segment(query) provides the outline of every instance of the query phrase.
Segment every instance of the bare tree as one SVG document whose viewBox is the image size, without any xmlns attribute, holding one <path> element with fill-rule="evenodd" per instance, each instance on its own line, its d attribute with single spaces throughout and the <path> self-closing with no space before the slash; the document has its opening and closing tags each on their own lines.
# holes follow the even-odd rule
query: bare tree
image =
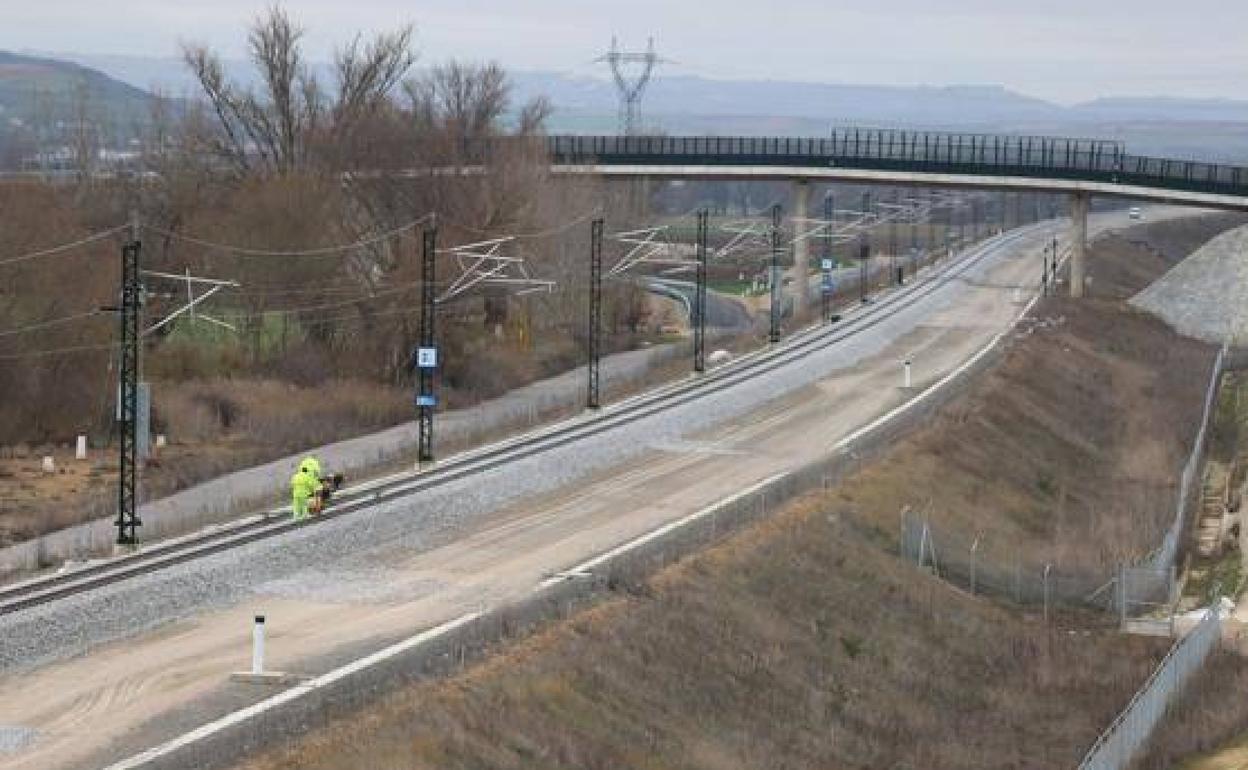
<svg viewBox="0 0 1248 770">
<path fill-rule="evenodd" d="M 380 34 L 366 43 L 359 36 L 336 56 L 337 93 L 329 102 L 303 56 L 302 43 L 304 32 L 280 6 L 272 6 L 252 24 L 248 37 L 248 57 L 259 72 L 264 86 L 260 94 L 228 82 L 219 55 L 202 45 L 184 45 L 183 58 L 200 85 L 216 119 L 218 133 L 209 139 L 209 148 L 243 173 L 258 170 L 284 174 L 307 167 L 315 154 L 317 138 L 324 137 L 326 147 L 341 148 L 359 124 L 388 103 L 391 93 L 415 60 L 410 49 L 413 29 L 410 25 L 393 32 Z M 342 158 L 343 153 L 337 149 L 329 155 Z"/>
<path fill-rule="evenodd" d="M 414 62 L 415 57 L 411 50 L 412 27 L 408 25 L 394 32 L 380 34 L 367 44 L 363 44 L 358 34 L 349 45 L 338 52 L 335 58 L 335 67 L 338 84 L 338 97 L 333 110 L 334 138 L 339 141 L 346 139 L 360 121 L 372 116 L 389 105 L 392 94 Z"/>
<path fill-rule="evenodd" d="M 431 132 L 444 132 L 452 137 L 469 139 L 484 137 L 494 132 L 507 107 L 509 88 L 504 71 L 495 63 L 476 65 L 453 61 L 435 67 L 424 77 L 408 82 L 405 86 L 410 100 L 413 117 L 418 128 Z"/>
</svg>

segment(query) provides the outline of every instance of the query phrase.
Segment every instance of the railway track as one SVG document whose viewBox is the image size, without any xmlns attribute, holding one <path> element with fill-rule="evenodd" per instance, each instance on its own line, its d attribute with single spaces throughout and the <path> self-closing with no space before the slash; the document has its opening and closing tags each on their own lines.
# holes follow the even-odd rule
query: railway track
<svg viewBox="0 0 1248 770">
<path fill-rule="evenodd" d="M 285 533 L 299 527 L 313 526 L 373 505 L 411 495 L 485 471 L 522 458 L 606 432 L 622 424 L 641 419 L 715 393 L 794 362 L 812 350 L 834 344 L 882 323 L 895 311 L 909 307 L 961 275 L 999 248 L 1007 247 L 1047 224 L 1024 227 L 983 243 L 963 257 L 905 289 L 891 292 L 878 301 L 858 307 L 835 326 L 817 326 L 801 331 L 780 345 L 746 356 L 704 375 L 685 379 L 630 398 L 600 410 L 454 456 L 428 470 L 398 474 L 369 481 L 345 490 L 325 513 L 299 524 L 287 520 L 284 509 L 275 509 L 230 526 L 149 546 L 133 553 L 58 574 L 37 578 L 0 589 L 0 616 L 14 613 L 170 566 Z"/>
</svg>

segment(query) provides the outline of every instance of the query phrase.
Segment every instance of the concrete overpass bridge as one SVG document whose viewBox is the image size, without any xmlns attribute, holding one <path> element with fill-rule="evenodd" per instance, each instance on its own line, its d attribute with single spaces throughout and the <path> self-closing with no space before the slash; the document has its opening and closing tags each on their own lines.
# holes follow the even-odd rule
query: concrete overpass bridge
<svg viewBox="0 0 1248 770">
<path fill-rule="evenodd" d="M 1132 155 L 1121 142 L 1053 137 L 1006 136 L 872 129 L 837 129 L 827 138 L 680 136 L 550 136 L 546 141 L 554 174 L 623 179 L 667 179 L 791 181 L 795 186 L 793 218 L 799 222 L 809 218 L 809 187 L 812 182 L 876 183 L 901 186 L 1031 191 L 1070 195 L 1072 223 L 1071 294 L 1080 297 L 1084 289 L 1087 218 L 1092 195 L 1248 212 L 1248 167 Z M 807 239 L 797 238 L 794 257 L 800 274 L 807 262 Z"/>
</svg>

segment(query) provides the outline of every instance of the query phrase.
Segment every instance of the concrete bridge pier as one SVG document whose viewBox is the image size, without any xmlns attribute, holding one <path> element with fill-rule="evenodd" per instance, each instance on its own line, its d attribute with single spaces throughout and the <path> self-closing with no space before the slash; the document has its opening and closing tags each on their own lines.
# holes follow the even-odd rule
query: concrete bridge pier
<svg viewBox="0 0 1248 770">
<path fill-rule="evenodd" d="M 793 250 L 794 264 L 794 294 L 794 318 L 801 318 L 807 308 L 809 295 L 809 239 L 804 237 L 810 224 L 804 221 L 809 215 L 810 184 L 808 180 L 800 179 L 795 181 L 792 199 L 794 226 L 794 246 Z"/>
<path fill-rule="evenodd" d="M 1071 233 L 1070 286 L 1070 297 L 1075 298 L 1084 297 L 1085 290 L 1087 235 L 1087 222 L 1090 205 L 1090 194 L 1086 192 L 1075 192 L 1071 199 L 1071 216 L 1072 220 Z"/>
</svg>

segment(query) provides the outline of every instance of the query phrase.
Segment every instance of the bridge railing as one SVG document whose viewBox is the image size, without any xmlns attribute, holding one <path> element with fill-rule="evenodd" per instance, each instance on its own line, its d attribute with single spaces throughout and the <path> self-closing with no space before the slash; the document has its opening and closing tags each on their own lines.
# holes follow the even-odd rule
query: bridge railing
<svg viewBox="0 0 1248 770">
<path fill-rule="evenodd" d="M 1242 167 L 1130 155 L 1119 142 L 1074 138 L 995 135 L 851 128 L 834 130 L 828 138 L 680 136 L 550 136 L 546 145 L 555 165 L 657 165 L 825 167 L 999 176 L 1008 175 L 1040 179 L 1069 179 L 1248 196 L 1248 171 Z"/>
</svg>

